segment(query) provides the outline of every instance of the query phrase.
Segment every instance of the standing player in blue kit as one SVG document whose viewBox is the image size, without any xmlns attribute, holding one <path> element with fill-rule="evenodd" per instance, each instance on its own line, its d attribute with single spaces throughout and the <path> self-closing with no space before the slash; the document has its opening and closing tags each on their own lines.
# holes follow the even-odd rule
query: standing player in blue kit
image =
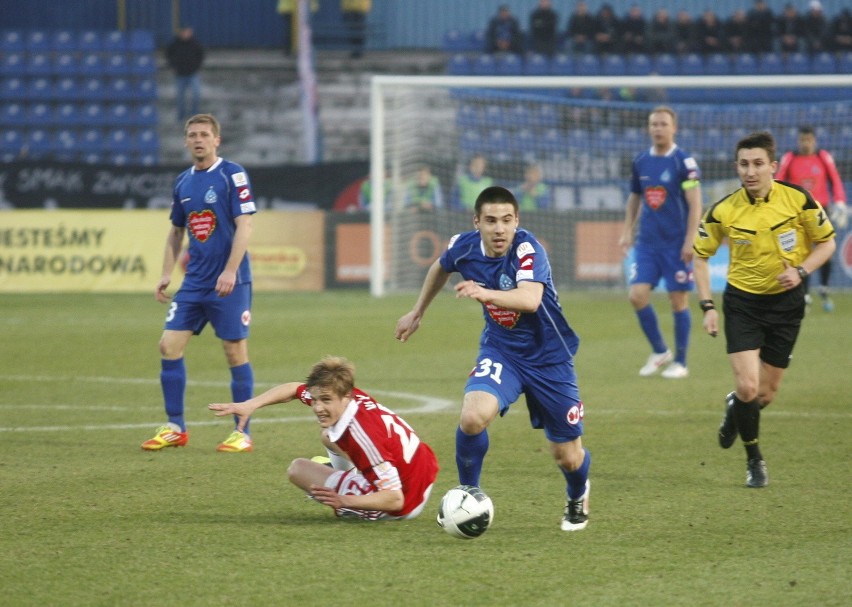
<svg viewBox="0 0 852 607">
<path fill-rule="evenodd" d="M 482 331 L 476 365 L 467 378 L 459 425 L 456 432 L 456 461 L 460 484 L 479 486 L 481 469 L 489 446 L 487 427 L 499 414 L 504 415 L 515 401 L 525 394 L 532 427 L 544 430 L 553 457 L 566 482 L 566 503 L 560 529 L 567 531 L 583 530 L 588 523 L 589 473 L 591 457 L 582 443 L 584 408 L 579 396 L 574 364 L 579 339 L 564 317 L 553 282 L 550 264 L 545 250 L 532 233 L 519 228 L 518 202 L 508 189 L 493 185 L 483 190 L 475 200 L 474 230 L 452 236 L 447 249 L 430 267 L 415 306 L 396 323 L 395 337 L 404 343 L 418 328 L 428 306 L 446 284 L 451 274 L 458 272 L 463 280 L 454 286 L 456 297 L 474 299 L 482 304 L 485 325 Z"/>
<path fill-rule="evenodd" d="M 638 374 L 644 377 L 652 375 L 665 366 L 661 376 L 670 379 L 679 379 L 688 377 L 687 354 L 691 323 L 688 294 L 694 287 L 692 243 L 703 211 L 700 181 L 701 174 L 697 162 L 674 143 L 677 126 L 676 112 L 666 106 L 658 106 L 651 111 L 648 120 L 648 130 L 653 145 L 634 159 L 623 232 L 620 243 L 626 255 L 632 246 L 635 258 L 629 272 L 629 299 L 634 309 L 641 328 L 653 351 Z M 650 302 L 651 290 L 662 279 L 668 292 L 674 323 L 674 354 L 668 348 L 659 328 L 656 312 Z"/>
<path fill-rule="evenodd" d="M 185 145 L 193 158 L 193 166 L 179 175 L 175 183 L 171 213 L 171 226 L 165 246 L 162 276 L 156 288 L 155 298 L 162 303 L 170 303 L 159 347 L 162 359 L 160 377 L 168 423 L 157 430 L 155 436 L 141 445 L 143 449 L 151 451 L 187 445 L 188 440 L 184 412 L 184 398 L 187 376 L 184 360 L 184 352 L 191 336 L 199 334 L 208 322 L 214 327 L 217 337 L 221 339 L 231 374 L 231 392 L 234 403 L 252 398 L 254 385 L 253 371 L 249 361 L 247 342 L 251 317 L 251 269 L 247 249 L 252 229 L 252 215 L 257 211 L 248 177 L 242 166 L 218 157 L 217 152 L 220 142 L 220 125 L 213 115 L 199 114 L 188 119 L 185 126 Z M 189 235 L 188 261 L 184 280 L 173 299 L 166 292 L 187 231 Z M 254 449 L 247 424 L 242 432 L 237 429 L 216 449 L 221 452 L 248 452 Z"/>
</svg>

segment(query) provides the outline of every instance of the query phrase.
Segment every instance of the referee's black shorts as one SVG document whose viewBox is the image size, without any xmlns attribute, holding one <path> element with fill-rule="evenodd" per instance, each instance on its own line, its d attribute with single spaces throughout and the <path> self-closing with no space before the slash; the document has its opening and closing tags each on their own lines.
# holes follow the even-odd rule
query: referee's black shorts
<svg viewBox="0 0 852 607">
<path fill-rule="evenodd" d="M 727 353 L 731 353 L 759 349 L 761 361 L 778 368 L 787 368 L 789 363 L 805 312 L 804 290 L 801 285 L 794 289 L 777 294 L 761 295 L 745 292 L 728 284 L 723 295 L 724 329 L 727 343 Z"/>
</svg>

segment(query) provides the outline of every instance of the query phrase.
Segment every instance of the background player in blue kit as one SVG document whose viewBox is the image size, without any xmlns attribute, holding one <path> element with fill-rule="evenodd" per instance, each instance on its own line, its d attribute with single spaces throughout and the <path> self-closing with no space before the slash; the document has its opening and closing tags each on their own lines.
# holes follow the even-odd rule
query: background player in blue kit
<svg viewBox="0 0 852 607">
<path fill-rule="evenodd" d="M 176 178 L 170 219 L 172 224 L 166 242 L 162 275 L 155 292 L 156 299 L 163 303 L 170 303 L 160 344 L 161 360 L 161 382 L 168 423 L 158 429 L 154 437 L 141 445 L 144 450 L 187 445 L 188 437 L 184 416 L 184 396 L 187 376 L 184 360 L 184 352 L 191 336 L 198 334 L 209 321 L 222 343 L 231 374 L 231 389 L 233 402 L 243 402 L 253 396 L 253 371 L 249 361 L 247 342 L 251 317 L 251 270 L 247 249 L 252 229 L 252 216 L 256 211 L 248 175 L 241 166 L 218 157 L 217 152 L 221 140 L 219 123 L 212 115 L 198 114 L 187 120 L 185 127 L 185 145 L 193 158 L 193 165 Z M 189 235 L 188 261 L 185 277 L 173 300 L 166 292 L 187 231 Z M 253 447 L 247 425 L 243 431 L 235 430 L 216 450 L 224 452 L 251 451 Z"/>
<path fill-rule="evenodd" d="M 503 415 L 521 395 L 525 394 L 532 427 L 544 429 L 551 452 L 567 482 L 567 500 L 561 527 L 565 531 L 582 530 L 588 523 L 589 471 L 591 456 L 582 444 L 584 408 L 579 395 L 573 360 L 580 340 L 564 317 L 553 282 L 547 253 L 533 234 L 519 227 L 518 202 L 509 190 L 499 186 L 485 188 L 475 200 L 474 230 L 453 236 L 446 251 L 431 265 L 414 308 L 396 322 L 395 337 L 404 343 L 418 328 L 428 306 L 446 284 L 451 274 L 457 271 L 464 279 L 453 287 L 458 298 L 473 298 L 482 304 L 485 322 L 477 362 L 466 383 L 460 421 L 456 434 L 456 460 L 460 483 L 479 486 L 481 469 L 489 444 L 487 428 L 498 414 Z"/>
<path fill-rule="evenodd" d="M 677 116 L 668 106 L 658 106 L 650 112 L 648 123 L 652 146 L 634 158 L 623 232 L 620 243 L 626 255 L 633 246 L 634 258 L 629 277 L 629 299 L 635 311 L 641 328 L 652 348 L 652 352 L 638 374 L 649 377 L 668 364 L 661 374 L 666 378 L 676 379 L 688 377 L 687 354 L 691 323 L 687 293 L 693 289 L 692 244 L 703 211 L 700 183 L 701 172 L 696 161 L 674 143 L 674 137 L 677 130 Z M 650 302 L 651 291 L 662 278 L 668 293 L 674 320 L 674 356 L 668 347 L 660 331 L 656 314 Z"/>
</svg>

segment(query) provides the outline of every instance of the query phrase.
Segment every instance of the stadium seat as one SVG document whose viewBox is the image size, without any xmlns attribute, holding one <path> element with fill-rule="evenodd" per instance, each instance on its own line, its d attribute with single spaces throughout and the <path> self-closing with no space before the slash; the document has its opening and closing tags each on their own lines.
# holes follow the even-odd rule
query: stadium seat
<svg viewBox="0 0 852 607">
<path fill-rule="evenodd" d="M 447 72 L 451 75 L 468 75 L 473 72 L 468 59 L 464 54 L 455 54 L 450 59 L 447 66 Z"/>
<path fill-rule="evenodd" d="M 77 149 L 77 133 L 74 129 L 65 128 L 57 131 L 53 134 L 52 141 L 52 148 L 57 160 L 66 161 L 70 161 L 76 157 Z"/>
<path fill-rule="evenodd" d="M 60 76 L 68 74 L 74 74 L 78 73 L 78 67 L 76 57 L 74 53 L 66 51 L 62 51 L 60 52 L 54 52 L 52 59 L 52 73 L 55 75 Z"/>
<path fill-rule="evenodd" d="M 488 127 L 500 127 L 505 123 L 502 106 L 493 103 L 485 106 L 483 113 L 483 122 L 481 126 Z"/>
<path fill-rule="evenodd" d="M 31 101 L 45 101 L 55 99 L 55 92 L 52 79 L 47 77 L 38 77 L 29 80 L 26 90 L 26 94 Z"/>
<path fill-rule="evenodd" d="M 87 52 L 98 51 L 102 50 L 101 39 L 98 31 L 92 30 L 87 30 L 79 32 L 77 40 L 77 48 L 81 51 Z"/>
<path fill-rule="evenodd" d="M 469 47 L 468 41 L 460 29 L 454 28 L 446 31 L 443 37 L 443 51 L 451 53 L 457 53 L 466 51 Z"/>
<path fill-rule="evenodd" d="M 139 130 L 135 138 L 134 145 L 135 149 L 142 154 L 147 154 L 151 153 L 155 154 L 159 154 L 159 140 L 156 128 L 145 128 Z"/>
<path fill-rule="evenodd" d="M 51 50 L 52 42 L 50 35 L 46 30 L 38 29 L 27 31 L 25 42 L 26 49 L 30 52 L 48 51 Z"/>
<path fill-rule="evenodd" d="M 485 30 L 481 29 L 473 30 L 469 35 L 469 39 L 470 49 L 474 51 L 481 52 L 485 51 Z"/>
<path fill-rule="evenodd" d="M 766 75 L 777 75 L 785 73 L 785 67 L 783 57 L 778 53 L 770 52 L 768 53 L 764 53 L 760 56 L 759 65 L 759 73 Z"/>
<path fill-rule="evenodd" d="M 78 71 L 81 75 L 98 77 L 102 75 L 104 70 L 101 55 L 99 52 L 87 52 L 81 56 L 78 67 Z"/>
<path fill-rule="evenodd" d="M 79 97 L 85 100 L 101 100 L 109 98 L 113 91 L 108 91 L 102 79 L 98 77 L 89 77 L 82 80 L 80 84 Z"/>
<path fill-rule="evenodd" d="M 0 33 L 0 53 L 22 52 L 26 49 L 24 36 L 19 30 L 6 30 Z"/>
<path fill-rule="evenodd" d="M 30 103 L 23 119 L 23 123 L 30 128 L 52 128 L 54 121 L 54 117 L 52 107 L 47 103 L 40 102 L 36 103 Z"/>
<path fill-rule="evenodd" d="M 109 76 L 129 76 L 131 73 L 131 66 L 124 53 L 115 53 L 108 55 L 103 66 L 103 73 Z"/>
<path fill-rule="evenodd" d="M 103 104 L 99 102 L 89 102 L 84 105 L 80 112 L 80 119 L 83 124 L 91 126 L 100 126 L 109 123 L 109 115 Z"/>
<path fill-rule="evenodd" d="M 42 159 L 49 155 L 52 150 L 52 141 L 49 130 L 42 128 L 37 128 L 29 131 L 24 142 L 24 148 L 28 159 Z"/>
<path fill-rule="evenodd" d="M 43 51 L 36 51 L 28 54 L 25 68 L 28 76 L 48 76 L 54 74 L 54 67 L 50 53 Z"/>
<path fill-rule="evenodd" d="M 159 163 L 158 156 L 158 152 L 141 152 L 136 155 L 136 163 L 142 166 L 146 166 L 148 167 L 157 165 Z"/>
<path fill-rule="evenodd" d="M 473 60 L 472 69 L 474 75 L 496 75 L 497 71 L 496 62 L 493 56 L 489 54 L 482 53 Z"/>
<path fill-rule="evenodd" d="M 627 68 L 625 60 L 623 56 L 619 54 L 608 54 L 602 58 L 600 68 L 602 75 L 613 76 L 622 76 L 627 74 Z"/>
<path fill-rule="evenodd" d="M 113 153 L 130 153 L 133 149 L 133 139 L 130 132 L 126 129 L 120 128 L 115 128 L 109 130 L 104 141 L 104 150 Z"/>
<path fill-rule="evenodd" d="M 131 125 L 141 127 L 155 127 L 158 123 L 158 111 L 155 103 L 145 103 L 137 104 L 131 108 L 129 123 Z"/>
<path fill-rule="evenodd" d="M 496 64 L 497 74 L 504 76 L 516 76 L 523 75 L 524 66 L 520 56 L 512 53 L 502 53 L 497 57 Z"/>
<path fill-rule="evenodd" d="M 579 76 L 597 76 L 601 75 L 601 67 L 597 55 L 590 53 L 585 53 L 578 57 L 575 62 L 575 73 Z"/>
<path fill-rule="evenodd" d="M 131 88 L 131 98 L 138 102 L 149 101 L 154 101 L 157 97 L 157 89 L 156 80 L 152 77 L 147 77 L 143 78 L 138 78 L 130 80 Z"/>
<path fill-rule="evenodd" d="M 21 125 L 23 123 L 26 113 L 24 103 L 11 102 L 9 103 L 3 103 L 0 107 L 0 126 L 4 127 L 12 127 Z"/>
<path fill-rule="evenodd" d="M 100 129 L 96 128 L 87 128 L 81 132 L 78 138 L 78 147 L 83 154 L 98 153 L 102 152 L 102 145 L 103 135 Z"/>
<path fill-rule="evenodd" d="M 106 113 L 105 120 L 109 125 L 117 127 L 127 126 L 131 119 L 131 110 L 129 105 L 125 103 L 113 103 L 106 108 Z"/>
<path fill-rule="evenodd" d="M 27 83 L 25 79 L 17 77 L 8 77 L 0 79 L 0 100 L 7 101 L 18 101 L 26 99 L 26 93 Z"/>
<path fill-rule="evenodd" d="M 704 66 L 705 74 L 708 75 L 729 75 L 731 71 L 730 63 L 728 57 L 722 53 L 712 53 L 706 57 Z"/>
<path fill-rule="evenodd" d="M 557 76 L 567 76 L 574 75 L 575 71 L 573 58 L 569 55 L 564 53 L 559 53 L 550 62 L 550 74 Z"/>
<path fill-rule="evenodd" d="M 462 128 L 469 127 L 477 127 L 480 123 L 479 111 L 476 105 L 469 103 L 461 103 L 456 112 L 456 125 Z"/>
<path fill-rule="evenodd" d="M 837 69 L 835 58 L 831 53 L 825 52 L 815 54 L 811 63 L 811 73 L 816 74 L 831 74 L 836 73 Z"/>
<path fill-rule="evenodd" d="M 650 56 L 644 53 L 633 53 L 627 56 L 627 74 L 633 76 L 640 76 L 649 75 L 653 70 L 653 65 Z"/>
<path fill-rule="evenodd" d="M 733 73 L 737 75 L 753 75 L 759 73 L 758 62 L 756 56 L 750 53 L 739 53 L 733 57 Z"/>
<path fill-rule="evenodd" d="M 127 42 L 127 47 L 128 51 L 138 53 L 153 53 L 155 50 L 155 43 L 153 33 L 147 30 L 134 30 L 129 32 Z"/>
<path fill-rule="evenodd" d="M 654 71 L 656 74 L 666 76 L 677 75 L 678 71 L 678 65 L 676 57 L 672 54 L 668 53 L 661 53 L 654 58 Z"/>
<path fill-rule="evenodd" d="M 71 102 L 65 102 L 59 104 L 56 108 L 54 114 L 56 117 L 59 124 L 70 126 L 76 126 L 81 124 L 82 118 L 79 106 L 75 103 Z"/>
<path fill-rule="evenodd" d="M 689 53 L 680 58 L 679 71 L 680 75 L 699 76 L 705 74 L 704 67 L 704 62 L 701 56 L 696 53 Z"/>
<path fill-rule="evenodd" d="M 0 138 L 0 153 L 2 153 L 3 160 L 7 162 L 19 156 L 23 147 L 24 142 L 24 138 L 21 131 L 13 128 L 4 129 Z"/>
<path fill-rule="evenodd" d="M 101 38 L 102 46 L 103 50 L 109 53 L 122 53 L 126 52 L 128 44 L 127 35 L 125 32 L 118 30 L 112 30 L 104 33 Z"/>
<path fill-rule="evenodd" d="M 26 54 L 18 51 L 4 54 L 0 63 L 0 74 L 4 77 L 21 77 L 27 75 Z"/>
<path fill-rule="evenodd" d="M 806 53 L 798 52 L 797 53 L 793 53 L 788 56 L 786 62 L 786 73 L 791 74 L 807 74 L 810 70 L 810 61 Z"/>
<path fill-rule="evenodd" d="M 132 55 L 130 62 L 130 70 L 133 75 L 138 76 L 153 76 L 156 72 L 157 66 L 152 54 L 142 53 Z"/>
<path fill-rule="evenodd" d="M 507 107 L 503 113 L 507 124 L 515 128 L 524 127 L 528 127 L 532 125 L 534 121 L 533 115 L 528 104 L 522 103 L 516 103 Z"/>
<path fill-rule="evenodd" d="M 551 104 L 541 104 L 534 113 L 534 119 L 536 124 L 542 128 L 559 126 L 560 121 L 560 117 L 555 107 Z"/>
<path fill-rule="evenodd" d="M 76 100 L 80 98 L 80 92 L 79 83 L 77 79 L 70 76 L 60 77 L 55 83 L 54 88 L 54 100 L 58 102 Z"/>
<path fill-rule="evenodd" d="M 73 32 L 69 30 L 57 30 L 59 31 L 54 31 L 51 40 L 51 49 L 55 52 L 65 52 L 77 50 L 77 41 Z"/>
<path fill-rule="evenodd" d="M 493 156 L 502 152 L 507 152 L 510 148 L 510 139 L 507 132 L 504 129 L 498 128 L 489 129 L 485 138 L 485 150 L 487 154 Z"/>
<path fill-rule="evenodd" d="M 560 129 L 554 127 L 545 130 L 540 140 L 540 146 L 545 150 L 551 153 L 564 151 L 566 147 L 566 141 Z"/>
<path fill-rule="evenodd" d="M 839 55 L 837 62 L 837 73 L 844 74 L 852 74 L 852 51 L 848 51 Z"/>
<path fill-rule="evenodd" d="M 106 98 L 117 101 L 122 100 L 131 100 L 136 98 L 135 81 L 125 77 L 116 77 L 108 80 L 106 84 Z"/>
<path fill-rule="evenodd" d="M 481 137 L 477 129 L 469 128 L 461 131 L 459 142 L 459 146 L 461 151 L 466 157 L 481 152 L 482 148 Z"/>
<path fill-rule="evenodd" d="M 549 62 L 546 56 L 539 53 L 531 53 L 527 58 L 524 64 L 524 74 L 530 76 L 545 76 L 549 74 L 550 70 Z"/>
</svg>

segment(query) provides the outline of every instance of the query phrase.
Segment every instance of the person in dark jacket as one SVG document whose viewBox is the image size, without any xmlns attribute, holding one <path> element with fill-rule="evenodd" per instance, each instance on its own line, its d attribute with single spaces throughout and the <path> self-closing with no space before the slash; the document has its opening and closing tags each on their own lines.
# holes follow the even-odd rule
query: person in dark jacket
<svg viewBox="0 0 852 607">
<path fill-rule="evenodd" d="M 183 123 L 189 117 L 200 113 L 201 84 L 199 73 L 204 60 L 205 52 L 204 48 L 196 38 L 192 27 L 184 27 L 178 31 L 175 37 L 166 48 L 166 56 L 169 66 L 174 70 L 176 79 L 177 117 L 179 123 Z"/>
</svg>

